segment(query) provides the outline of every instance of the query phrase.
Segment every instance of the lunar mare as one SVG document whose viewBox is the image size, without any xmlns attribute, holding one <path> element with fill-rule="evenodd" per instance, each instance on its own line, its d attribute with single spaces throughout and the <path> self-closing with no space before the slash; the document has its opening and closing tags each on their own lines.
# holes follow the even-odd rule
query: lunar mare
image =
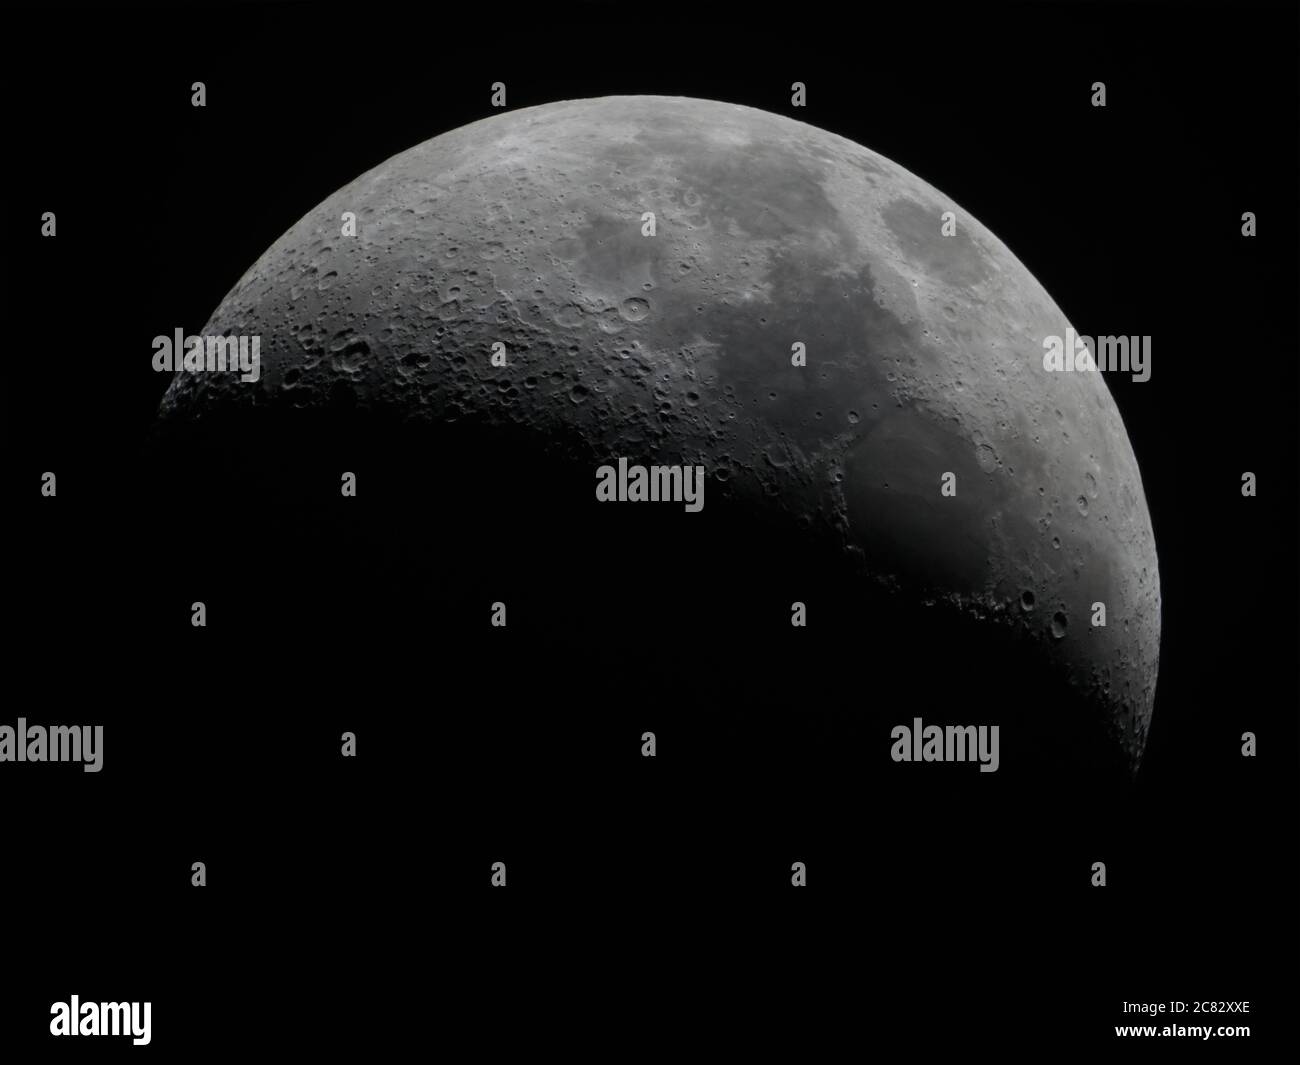
<svg viewBox="0 0 1300 1065">
<path fill-rule="evenodd" d="M 407 423 L 511 426 L 570 443 L 596 466 L 616 459 L 704 466 L 709 494 L 787 513 L 802 527 L 830 537 L 864 579 L 1026 636 L 1086 691 L 1120 757 L 1135 769 L 1147 739 L 1158 668 L 1160 593 L 1155 545 L 1139 469 L 1118 410 L 1100 373 L 1046 373 L 1042 338 L 1065 335 L 1070 323 L 1040 284 L 995 236 L 938 190 L 866 147 L 794 120 L 738 105 L 684 98 L 634 96 L 567 101 L 501 114 L 435 137 L 376 166 L 308 212 L 249 269 L 210 317 L 205 334 L 261 335 L 263 378 L 253 386 L 221 374 L 177 374 L 162 402 L 162 422 L 214 422 L 234 410 L 301 411 L 336 405 L 393 412 Z M 341 236 L 345 211 L 356 214 L 356 236 Z M 940 494 L 943 474 L 955 474 L 956 496 Z M 495 343 L 505 344 L 506 367 L 490 362 Z M 791 364 L 795 343 L 806 345 L 806 366 Z M 956 234 L 942 233 L 946 211 L 956 212 Z M 1106 625 L 1094 626 L 1095 604 L 1104 604 Z"/>
</svg>

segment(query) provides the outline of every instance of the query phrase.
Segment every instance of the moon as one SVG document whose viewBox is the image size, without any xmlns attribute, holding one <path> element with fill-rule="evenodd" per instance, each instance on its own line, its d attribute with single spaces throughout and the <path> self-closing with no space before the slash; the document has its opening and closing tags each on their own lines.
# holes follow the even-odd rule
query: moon
<svg viewBox="0 0 1300 1065">
<path fill-rule="evenodd" d="M 1138 463 L 1102 373 L 1045 371 L 1042 342 L 1071 328 L 1054 300 L 998 238 L 939 190 L 864 146 L 790 118 L 728 103 L 655 95 L 572 100 L 498 114 L 435 137 L 374 167 L 309 211 L 252 265 L 212 314 L 204 334 L 261 337 L 262 376 L 252 384 L 231 373 L 178 372 L 162 399 L 159 425 L 201 434 L 219 447 L 253 446 L 250 425 L 307 426 L 317 415 L 356 424 L 396 424 L 426 457 L 454 452 L 467 477 L 498 475 L 476 461 L 483 440 L 509 439 L 558 458 L 549 469 L 559 501 L 591 499 L 596 465 L 617 459 L 703 466 L 707 489 L 703 515 L 745 515 L 739 528 L 788 530 L 795 552 L 819 553 L 845 580 L 836 586 L 875 618 L 900 602 L 953 626 L 957 644 L 995 634 L 1013 648 L 998 666 L 1004 677 L 1042 663 L 1060 686 L 1037 697 L 1046 718 L 1064 697 L 1078 703 L 1062 741 L 1087 733 L 1110 759 L 1135 772 L 1147 741 L 1158 672 L 1160 589 L 1154 538 Z M 673 534 L 688 538 L 710 520 L 677 511 Z M 695 565 L 725 564 L 714 540 L 700 539 Z M 261 466 L 290 457 L 259 442 Z"/>
</svg>

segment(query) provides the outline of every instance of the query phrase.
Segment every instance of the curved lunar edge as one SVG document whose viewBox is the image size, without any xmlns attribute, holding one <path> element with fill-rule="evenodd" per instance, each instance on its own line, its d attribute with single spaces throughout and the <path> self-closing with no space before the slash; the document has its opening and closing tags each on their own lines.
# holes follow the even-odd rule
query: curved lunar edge
<svg viewBox="0 0 1300 1065">
<path fill-rule="evenodd" d="M 228 373 L 178 373 L 161 402 L 160 428 L 201 425 L 216 445 L 248 443 L 249 418 L 292 419 L 316 411 L 395 414 L 407 430 L 437 426 L 438 447 L 462 445 L 456 459 L 473 467 L 479 431 L 527 431 L 571 465 L 575 498 L 593 496 L 596 465 L 617 461 L 703 465 L 707 478 L 705 516 L 725 506 L 787 522 L 810 544 L 827 544 L 867 598 L 882 594 L 924 604 L 929 612 L 1012 634 L 1017 652 L 1049 663 L 1117 763 L 1135 773 L 1147 739 L 1159 662 L 1160 598 L 1156 551 L 1141 478 L 1123 423 L 1100 373 L 1043 371 L 1043 337 L 1064 336 L 1070 324 L 1040 284 L 994 235 L 923 180 L 861 145 L 785 117 L 725 102 L 637 95 L 569 101 L 504 113 L 435 137 L 376 166 L 310 211 L 253 264 L 212 315 L 204 335 L 261 335 L 262 379 L 251 385 Z M 496 341 L 507 345 L 508 367 L 494 369 L 488 358 Z M 942 473 L 957 474 L 956 498 L 939 494 Z M 343 212 L 356 212 L 357 236 L 340 236 Z M 793 342 L 807 344 L 807 367 L 791 366 Z M 1093 602 L 1106 604 L 1107 626 L 1089 624 Z M 956 235 L 941 235 L 941 215 L 956 211 Z M 1054 714 L 1055 695 L 1034 694 L 1043 716 Z M 656 235 L 642 236 L 644 211 L 656 213 Z M 1011 680 L 1023 657 L 997 667 Z"/>
</svg>

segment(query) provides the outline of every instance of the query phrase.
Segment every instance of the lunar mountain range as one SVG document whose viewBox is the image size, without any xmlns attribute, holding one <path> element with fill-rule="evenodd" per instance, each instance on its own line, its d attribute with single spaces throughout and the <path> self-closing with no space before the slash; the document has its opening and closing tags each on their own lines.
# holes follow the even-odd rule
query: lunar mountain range
<svg viewBox="0 0 1300 1065">
<path fill-rule="evenodd" d="M 291 426 L 315 413 L 389 419 L 474 467 L 474 443 L 497 431 L 554 453 L 565 499 L 592 495 L 596 466 L 618 460 L 704 467 L 708 492 L 700 516 L 670 507 L 684 535 L 720 504 L 788 527 L 841 562 L 875 604 L 892 595 L 983 629 L 1014 633 L 1023 653 L 1053 664 L 1115 758 L 1133 772 L 1145 748 L 1157 680 L 1161 592 L 1153 533 L 1137 461 L 1102 373 L 1044 371 L 1043 338 L 1065 335 L 1070 324 L 1044 288 L 993 234 L 938 190 L 866 147 L 792 119 L 733 104 L 686 98 L 630 96 L 567 101 L 500 114 L 435 137 L 372 168 L 304 215 L 250 267 L 210 317 L 204 335 L 261 336 L 262 379 L 248 384 L 232 373 L 178 373 L 161 402 L 161 426 L 200 427 L 220 447 L 260 420 Z M 792 365 L 793 345 L 804 344 L 807 365 Z M 496 343 L 505 344 L 506 366 L 490 361 Z M 955 496 L 940 491 L 946 473 L 955 475 Z M 1096 603 L 1105 604 L 1105 626 L 1092 624 Z M 945 236 L 943 214 L 952 211 L 956 231 Z M 350 211 L 356 235 L 342 235 Z"/>
</svg>

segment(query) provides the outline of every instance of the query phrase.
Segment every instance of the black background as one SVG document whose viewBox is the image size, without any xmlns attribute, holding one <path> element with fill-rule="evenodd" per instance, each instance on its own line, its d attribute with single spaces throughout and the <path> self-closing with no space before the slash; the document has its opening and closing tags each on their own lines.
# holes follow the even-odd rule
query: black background
<svg viewBox="0 0 1300 1065">
<path fill-rule="evenodd" d="M 11 550 L 6 718 L 106 724 L 104 773 L 57 766 L 0 767 L 5 923 L 0 1041 L 78 1056 L 130 1047 L 47 1037 L 50 1002 L 68 998 L 153 1001 L 155 1055 L 291 1044 L 372 1052 L 466 1036 L 486 1054 L 513 1044 L 617 1056 L 644 1046 L 720 1052 L 784 1037 L 813 1054 L 952 1039 L 983 1047 L 1112 1047 L 1121 1001 L 1250 999 L 1252 1035 L 1234 1054 L 1294 1042 L 1297 937 L 1296 17 L 1293 5 L 1024 5 L 977 12 L 935 6 L 887 16 L 873 7 L 675 8 L 242 4 L 99 10 L 54 5 L 19 13 L 9 30 L 4 399 Z M 167 381 L 150 370 L 151 337 L 181 327 L 192 334 L 265 247 L 319 200 L 392 154 L 489 113 L 490 83 L 502 80 L 514 108 L 574 97 L 641 92 L 719 98 L 794 116 L 867 145 L 934 184 L 1000 236 L 1083 332 L 1153 335 L 1152 381 L 1107 376 L 1141 467 L 1159 549 L 1163 602 L 1161 674 L 1147 757 L 1132 788 L 1015 790 L 994 778 L 978 797 L 967 779 L 902 777 L 888 760 L 888 722 L 856 723 L 886 689 L 878 673 L 922 678 L 936 670 L 929 646 L 904 661 L 810 636 L 802 681 L 763 701 L 765 645 L 683 624 L 691 639 L 636 646 L 598 618 L 611 593 L 601 570 L 569 573 L 570 602 L 589 604 L 585 644 L 551 640 L 545 596 L 523 600 L 502 646 L 465 648 L 452 634 L 468 604 L 509 596 L 508 566 L 440 592 L 422 573 L 358 588 L 345 552 L 328 576 L 294 575 L 294 545 L 275 538 L 276 519 L 234 504 L 219 536 L 161 491 L 140 449 Z M 191 629 L 189 602 L 208 600 L 212 627 Z M 789 889 L 790 861 L 809 862 L 809 889 Z M 342 730 L 359 732 L 361 757 L 338 758 Z M 506 859 L 511 886 L 489 890 L 487 868 Z M 638 757 L 642 729 L 657 729 L 660 757 Z M 38 496 L 42 471 L 59 473 L 57 500 Z M 793 80 L 809 84 L 807 109 L 789 109 Z M 57 239 L 38 236 L 43 210 L 58 212 Z M 1240 497 L 1243 470 L 1258 474 L 1259 498 Z M 1088 886 L 1094 860 L 1107 861 L 1109 886 Z M 207 862 L 209 887 L 189 887 L 194 860 Z M 1244 730 L 1259 735 L 1259 757 L 1240 757 Z M 192 81 L 207 83 L 208 107 L 190 107 Z M 1259 237 L 1240 236 L 1244 210 L 1257 213 Z M 1088 103 L 1096 80 L 1107 83 L 1106 109 Z M 702 652 L 709 679 L 681 664 Z"/>
</svg>

